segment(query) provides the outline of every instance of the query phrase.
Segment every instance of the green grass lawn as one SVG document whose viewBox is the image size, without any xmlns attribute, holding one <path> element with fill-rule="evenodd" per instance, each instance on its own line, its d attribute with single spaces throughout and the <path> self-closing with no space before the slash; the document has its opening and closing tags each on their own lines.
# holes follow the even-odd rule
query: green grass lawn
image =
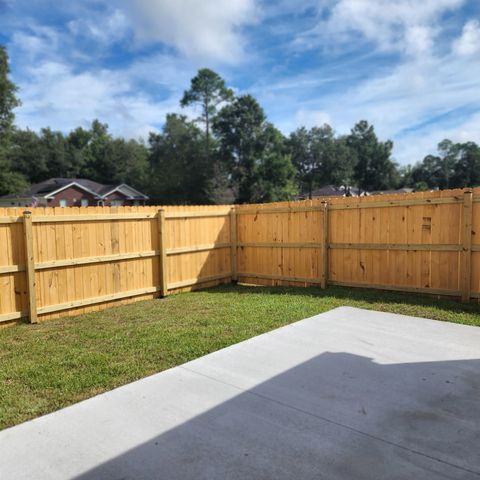
<svg viewBox="0 0 480 480">
<path fill-rule="evenodd" d="M 358 289 L 332 288 L 323 291 L 313 288 L 253 287 L 228 285 L 196 292 L 173 295 L 166 299 L 139 302 L 77 317 L 49 321 L 38 325 L 23 324 L 0 331 L 0 428 L 4 428 L 60 408 L 129 382 L 179 364 L 283 325 L 344 305 L 365 308 L 480 326 L 480 308 L 478 303 L 462 304 L 447 300 L 437 300 L 418 296 Z"/>
</svg>

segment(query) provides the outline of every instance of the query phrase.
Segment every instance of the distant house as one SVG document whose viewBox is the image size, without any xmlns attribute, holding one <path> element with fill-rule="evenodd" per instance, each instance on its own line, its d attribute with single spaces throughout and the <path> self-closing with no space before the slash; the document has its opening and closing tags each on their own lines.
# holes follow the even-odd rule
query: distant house
<svg viewBox="0 0 480 480">
<path fill-rule="evenodd" d="M 378 191 L 372 191 L 368 194 L 373 195 L 392 194 L 406 193 L 410 193 L 414 192 L 414 188 L 401 188 L 399 189 L 386 190 Z"/>
<path fill-rule="evenodd" d="M 414 188 L 402 188 L 394 190 L 372 191 L 364 191 L 357 188 L 359 187 L 349 186 L 342 186 L 326 185 L 312 191 L 312 198 L 327 197 L 352 197 L 376 195 L 388 194 L 409 193 L 413 192 Z M 303 193 L 295 197 L 296 200 L 304 200 L 309 199 L 309 193 Z"/>
<path fill-rule="evenodd" d="M 0 207 L 22 207 L 49 206 L 53 207 L 92 206 L 124 206 L 143 205 L 148 200 L 148 196 L 125 184 L 115 185 L 105 185 L 87 179 L 65 178 L 52 178 L 33 185 L 26 191 L 18 195 L 11 194 L 0 197 Z"/>
<path fill-rule="evenodd" d="M 312 191 L 312 198 L 326 197 L 351 196 L 358 196 L 357 192 L 356 194 L 357 189 L 353 187 L 326 185 Z M 294 198 L 297 200 L 305 200 L 310 198 L 308 192 L 299 195 Z"/>
</svg>

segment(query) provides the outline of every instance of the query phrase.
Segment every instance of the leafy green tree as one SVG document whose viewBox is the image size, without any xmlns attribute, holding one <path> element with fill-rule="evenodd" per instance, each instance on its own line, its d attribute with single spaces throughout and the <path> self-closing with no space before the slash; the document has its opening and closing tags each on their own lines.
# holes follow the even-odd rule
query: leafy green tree
<svg viewBox="0 0 480 480">
<path fill-rule="evenodd" d="M 318 186 L 318 181 L 320 166 L 318 163 L 318 158 L 314 155 L 314 151 L 311 132 L 304 127 L 302 127 L 291 133 L 288 142 L 288 147 L 290 151 L 293 164 L 296 168 L 297 178 L 302 191 L 308 194 L 309 198 L 312 198 L 312 193 L 315 187 Z"/>
<path fill-rule="evenodd" d="M 10 73 L 8 55 L 5 47 L 0 44 L 0 195 L 11 193 L 19 193 L 27 187 L 27 182 L 25 178 L 21 173 L 14 171 L 11 161 L 8 156 L 13 129 L 13 125 L 15 116 L 13 110 L 21 104 L 16 96 L 17 88 L 9 77 Z"/>
<path fill-rule="evenodd" d="M 8 157 L 12 166 L 16 172 L 20 173 L 32 183 L 43 181 L 49 174 L 39 135 L 36 132 L 29 130 L 14 129 L 8 151 Z"/>
<path fill-rule="evenodd" d="M 46 164 L 47 172 L 44 178 L 57 177 L 72 177 L 72 165 L 69 160 L 66 150 L 66 141 L 63 132 L 53 131 L 49 128 L 42 128 L 40 134 L 40 148 L 42 163 Z"/>
<path fill-rule="evenodd" d="M 149 175 L 148 150 L 144 144 L 135 140 L 126 140 L 122 138 L 114 138 L 111 143 L 111 154 L 116 164 L 116 171 L 110 183 L 126 183 L 140 190 L 144 190 L 148 187 L 149 181 Z"/>
<path fill-rule="evenodd" d="M 192 122 L 188 121 L 185 115 L 168 114 L 161 134 L 150 133 L 149 142 L 149 152 L 150 180 L 148 192 L 154 202 L 164 204 L 184 204 L 211 203 L 211 191 L 212 173 L 206 161 L 204 154 L 204 133 Z"/>
<path fill-rule="evenodd" d="M 480 148 L 475 142 L 468 142 L 464 143 L 455 144 L 455 151 L 456 161 L 454 166 L 452 178 L 454 186 L 459 188 L 480 186 Z"/>
<path fill-rule="evenodd" d="M 215 72 L 207 68 L 199 69 L 197 74 L 191 81 L 190 89 L 185 91 L 180 103 L 182 107 L 193 105 L 201 105 L 201 114 L 198 120 L 205 124 L 205 155 L 208 161 L 210 157 L 211 137 L 211 123 L 215 116 L 219 105 L 224 102 L 228 102 L 232 100 L 234 95 L 232 90 L 226 87 L 225 81 Z"/>
<path fill-rule="evenodd" d="M 68 142 L 69 137 L 65 137 L 61 132 L 52 131 L 50 128 L 43 128 L 39 134 L 28 129 L 26 130 L 15 129 L 12 135 L 12 139 L 8 154 L 15 171 L 21 173 L 32 183 L 37 183 L 52 177 L 74 177 L 78 174 L 80 167 L 77 161 L 71 157 Z"/>
<path fill-rule="evenodd" d="M 8 152 L 8 157 L 14 168 L 8 169 L 24 175 L 32 183 L 40 182 L 51 177 L 65 177 L 69 178 L 82 177 L 103 183 L 127 183 L 139 189 L 143 189 L 148 182 L 148 153 L 144 144 L 134 140 L 126 140 L 122 138 L 113 138 L 108 132 L 108 126 L 97 121 L 92 122 L 92 126 L 88 131 L 80 127 L 66 135 L 62 133 L 53 131 L 49 128 L 41 129 L 40 134 L 27 130 L 14 129 L 12 139 Z"/>
<path fill-rule="evenodd" d="M 474 142 L 460 143 L 455 143 L 450 140 L 446 139 L 438 144 L 438 155 L 427 155 L 423 160 L 412 168 L 412 178 L 414 185 L 426 185 L 430 188 L 438 188 L 442 189 L 455 188 L 478 185 L 480 182 L 480 151 L 478 146 Z"/>
<path fill-rule="evenodd" d="M 480 149 L 474 142 L 460 143 L 455 143 L 447 138 L 438 144 L 438 156 L 427 156 L 422 163 L 424 164 L 433 164 L 433 174 L 429 181 L 435 186 L 441 189 L 456 188 L 460 188 L 479 185 L 480 181 Z"/>
<path fill-rule="evenodd" d="M 286 151 L 283 138 L 280 142 L 281 135 L 266 119 L 263 110 L 255 99 L 250 95 L 245 95 L 236 98 L 232 103 L 223 107 L 214 122 L 214 130 L 218 137 L 221 157 L 230 175 L 231 184 L 236 194 L 236 203 L 256 202 L 269 197 L 282 198 L 289 198 L 293 176 L 293 171 L 290 158 Z M 276 178 L 272 171 L 277 168 L 281 178 Z"/>
<path fill-rule="evenodd" d="M 77 178 L 82 176 L 86 176 L 85 167 L 87 163 L 92 163 L 90 156 L 89 144 L 92 136 L 91 131 L 83 128 L 84 127 L 77 127 L 66 136 L 66 153 L 70 166 L 71 176 Z"/>
<path fill-rule="evenodd" d="M 398 175 L 395 164 L 391 159 L 391 153 L 393 146 L 392 141 L 380 142 L 375 134 L 374 127 L 369 125 L 367 121 L 363 120 L 355 125 L 347 139 L 347 143 L 356 157 L 356 163 L 354 169 L 354 178 L 359 188 L 364 191 L 371 191 L 395 188 L 398 180 Z"/>
<path fill-rule="evenodd" d="M 410 164 L 408 165 L 399 167 L 398 169 L 399 179 L 399 185 L 397 185 L 401 188 L 406 187 L 411 187 L 413 183 L 412 172 L 413 174 L 413 168 Z"/>
<path fill-rule="evenodd" d="M 259 197 L 254 201 L 269 202 L 274 202 L 292 199 L 298 192 L 297 184 L 295 180 L 296 172 L 286 145 L 286 141 L 282 134 L 270 124 L 266 128 L 265 135 L 266 139 L 265 151 L 259 166 Z"/>
<path fill-rule="evenodd" d="M 79 164 L 78 174 L 82 177 L 106 184 L 126 183 L 138 189 L 143 189 L 148 183 L 148 152 L 146 147 L 141 143 L 135 140 L 126 140 L 122 138 L 115 138 L 108 132 L 108 125 L 95 119 L 88 131 L 78 128 L 68 136 L 68 150 L 72 161 L 76 160 Z"/>
<path fill-rule="evenodd" d="M 12 133 L 15 115 L 13 110 L 21 104 L 16 95 L 18 89 L 14 83 L 10 80 L 9 75 L 10 71 L 8 55 L 5 47 L 0 44 L 0 146 L 5 147 L 9 140 Z"/>
<path fill-rule="evenodd" d="M 326 124 L 321 127 L 314 127 L 308 130 L 304 127 L 298 129 L 290 135 L 288 143 L 293 163 L 297 170 L 297 176 L 302 190 L 311 197 L 314 188 L 330 184 L 337 185 L 350 185 L 352 181 L 354 157 L 344 137 L 336 138 L 333 129 Z"/>
<path fill-rule="evenodd" d="M 441 180 L 438 176 L 439 170 L 437 166 L 440 160 L 439 157 L 432 155 L 427 155 L 422 162 L 419 162 L 412 167 L 410 184 L 407 186 L 413 187 L 418 184 L 421 185 L 426 184 L 429 188 L 433 188 L 437 187 Z"/>
<path fill-rule="evenodd" d="M 83 177 L 102 183 L 110 184 L 117 174 L 118 166 L 112 154 L 112 150 L 111 146 L 113 139 L 108 130 L 108 125 L 103 123 L 96 119 L 92 123 L 89 133 L 89 138 L 87 147 L 84 151 L 84 164 L 80 174 Z"/>
<path fill-rule="evenodd" d="M 334 139 L 331 154 L 325 158 L 323 171 L 327 177 L 324 183 L 336 185 L 352 186 L 354 182 L 355 155 L 348 145 L 347 138 L 348 137 L 342 136 Z"/>
<path fill-rule="evenodd" d="M 435 166 L 434 175 L 437 180 L 439 188 L 444 189 L 453 188 L 453 180 L 457 149 L 451 140 L 446 139 L 441 142 L 438 145 L 439 156 L 435 157 Z"/>
<path fill-rule="evenodd" d="M 214 123 L 214 129 L 219 139 L 221 157 L 231 175 L 232 186 L 236 192 L 236 203 L 244 203 L 254 201 L 258 196 L 257 188 L 259 179 L 258 165 L 264 149 L 266 118 L 264 113 L 257 101 L 250 94 L 236 98 L 231 104 L 224 107 L 219 113 Z"/>
</svg>

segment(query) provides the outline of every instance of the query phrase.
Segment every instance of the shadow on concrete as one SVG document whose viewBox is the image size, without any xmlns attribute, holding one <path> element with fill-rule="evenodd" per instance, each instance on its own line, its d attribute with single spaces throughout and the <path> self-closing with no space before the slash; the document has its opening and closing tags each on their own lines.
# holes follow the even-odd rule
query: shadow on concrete
<svg viewBox="0 0 480 480">
<path fill-rule="evenodd" d="M 366 357 L 344 353 L 324 353 L 247 390 L 242 390 L 234 386 L 237 381 L 226 382 L 198 372 L 206 383 L 209 394 L 215 396 L 216 389 L 232 389 L 240 392 L 227 400 L 189 419 L 115 458 L 77 477 L 81 480 L 112 479 L 269 479 L 480 479 L 480 359 L 396 364 L 379 364 Z M 197 366 L 193 363 L 180 367 L 191 373 Z"/>
</svg>

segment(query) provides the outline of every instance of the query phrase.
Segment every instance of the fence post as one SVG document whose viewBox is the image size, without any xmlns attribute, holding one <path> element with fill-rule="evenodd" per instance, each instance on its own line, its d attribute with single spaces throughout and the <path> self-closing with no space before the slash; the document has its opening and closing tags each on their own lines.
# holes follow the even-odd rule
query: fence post
<svg viewBox="0 0 480 480">
<path fill-rule="evenodd" d="M 36 297 L 35 269 L 33 243 L 33 230 L 31 212 L 25 211 L 23 214 L 24 231 L 25 253 L 27 284 L 27 290 L 29 310 L 29 317 L 30 323 L 38 323 L 37 312 Z"/>
<path fill-rule="evenodd" d="M 328 225 L 328 202 L 322 202 L 322 237 L 321 241 L 322 245 L 322 263 L 321 284 L 321 288 L 324 289 L 326 288 L 328 281 Z"/>
<path fill-rule="evenodd" d="M 469 301 L 471 293 L 471 257 L 472 235 L 472 218 L 473 212 L 472 207 L 473 195 L 472 191 L 466 190 L 468 191 L 464 191 L 463 210 L 462 246 L 462 254 L 460 274 L 461 275 L 460 279 L 461 299 L 463 303 Z"/>
<path fill-rule="evenodd" d="M 159 264 L 160 286 L 160 293 L 161 297 L 165 297 L 168 295 L 167 272 L 167 262 L 166 247 L 165 210 L 160 209 L 158 213 L 158 224 L 159 246 Z"/>
<path fill-rule="evenodd" d="M 237 207 L 233 206 L 230 212 L 230 236 L 231 256 L 230 254 L 231 260 L 231 272 L 232 282 L 235 283 L 238 281 L 237 268 L 237 219 L 236 208 Z"/>
</svg>

